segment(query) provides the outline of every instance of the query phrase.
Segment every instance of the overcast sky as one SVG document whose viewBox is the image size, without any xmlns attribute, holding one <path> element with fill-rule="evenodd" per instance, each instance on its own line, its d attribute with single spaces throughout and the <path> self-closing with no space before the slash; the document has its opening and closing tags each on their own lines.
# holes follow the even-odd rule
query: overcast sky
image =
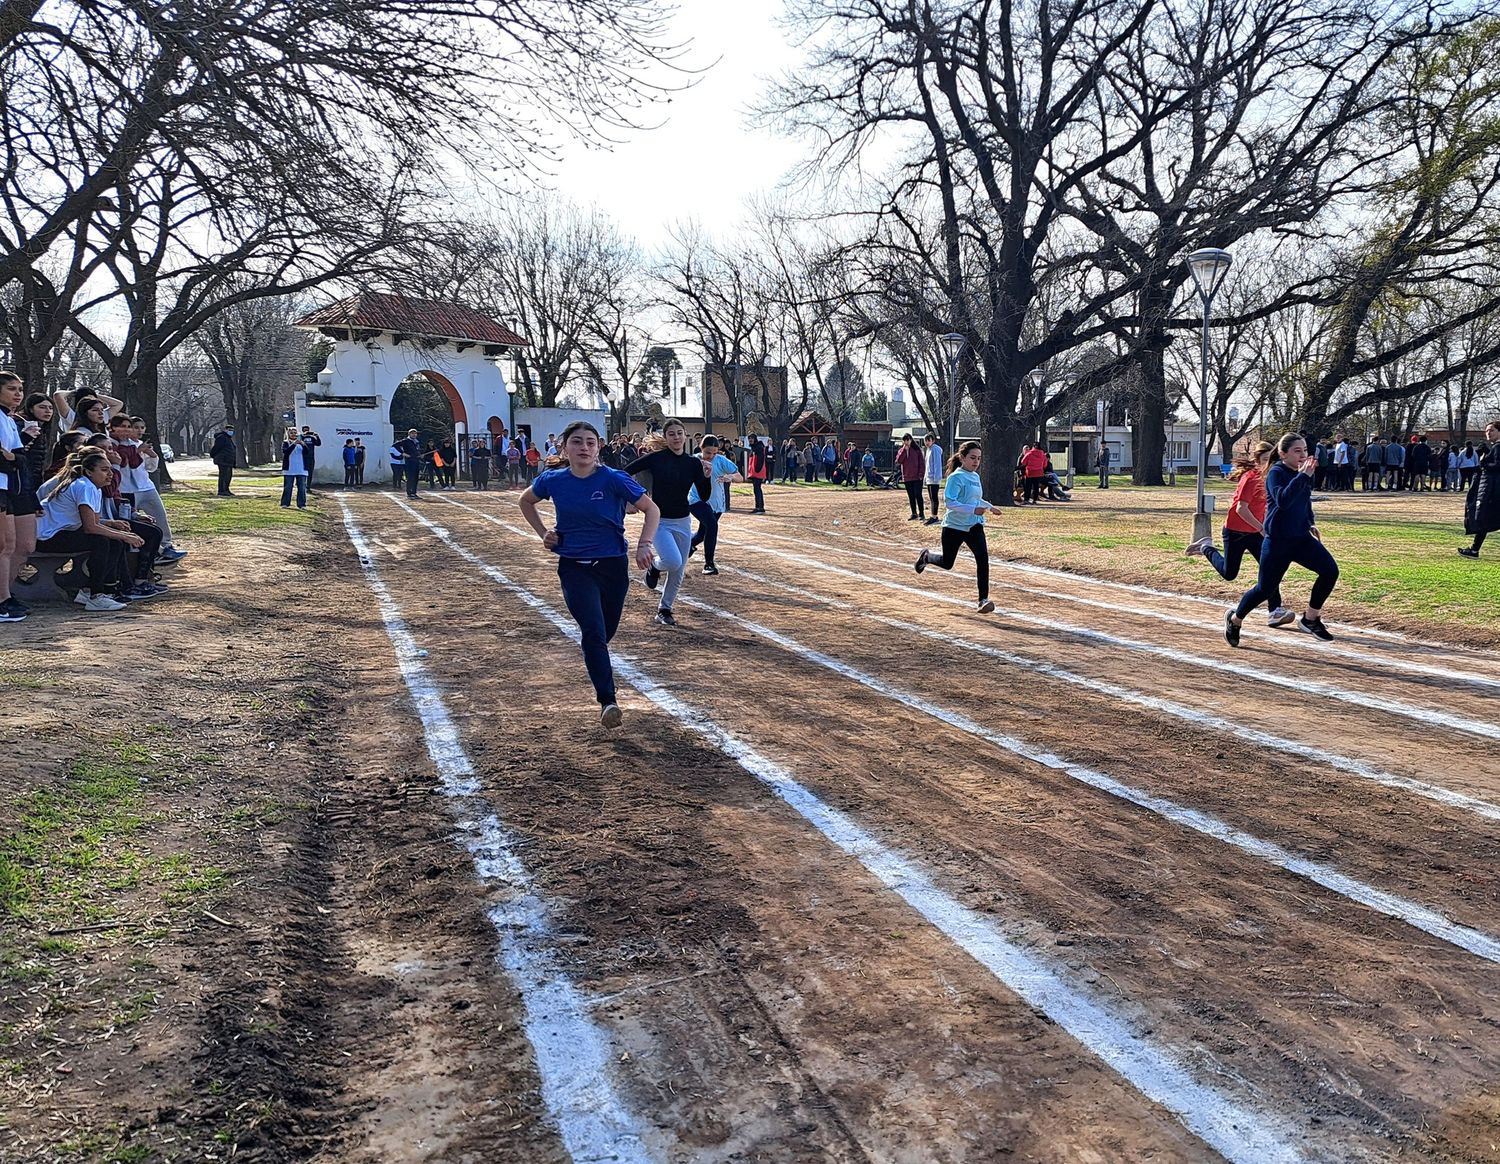
<svg viewBox="0 0 1500 1164">
<path fill-rule="evenodd" d="M 651 251 L 664 240 L 668 226 L 694 217 L 715 234 L 728 233 L 742 219 L 746 195 L 773 187 L 802 156 L 802 147 L 794 140 L 747 128 L 745 113 L 775 76 L 794 69 L 803 57 L 800 49 L 788 43 L 779 21 L 782 0 L 677 0 L 672 38 L 692 42 L 686 61 L 705 70 L 695 86 L 654 111 L 661 126 L 632 134 L 607 154 L 569 143 L 554 182 L 559 191 L 579 203 L 595 203 Z"/>
</svg>

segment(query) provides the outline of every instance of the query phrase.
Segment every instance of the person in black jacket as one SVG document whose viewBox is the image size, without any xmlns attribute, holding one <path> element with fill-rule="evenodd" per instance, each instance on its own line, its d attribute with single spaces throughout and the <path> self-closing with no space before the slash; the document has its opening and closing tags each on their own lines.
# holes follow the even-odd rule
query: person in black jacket
<svg viewBox="0 0 1500 1164">
<path fill-rule="evenodd" d="M 234 438 L 236 429 L 233 424 L 226 424 L 216 435 L 210 451 L 210 458 L 218 469 L 218 484 L 217 495 L 221 497 L 233 496 L 229 488 L 238 459 L 238 453 Z"/>
<path fill-rule="evenodd" d="M 321 437 L 307 425 L 303 425 L 301 429 L 299 439 L 303 446 L 303 456 L 307 471 L 307 482 L 309 490 L 313 487 L 315 462 L 316 456 L 314 450 L 322 445 Z"/>
<path fill-rule="evenodd" d="M 1467 557 L 1477 558 L 1488 533 L 1500 530 L 1500 419 L 1493 419 L 1486 424 L 1485 436 L 1489 446 L 1474 475 L 1465 504 L 1465 532 L 1473 536 L 1471 546 L 1459 548 L 1458 553 Z"/>
<path fill-rule="evenodd" d="M 1237 607 L 1225 615 L 1225 638 L 1231 646 L 1238 647 L 1243 619 L 1262 602 L 1268 602 L 1272 611 L 1280 607 L 1280 583 L 1293 562 L 1314 572 L 1316 576 L 1309 603 L 1299 623 L 1303 629 L 1325 641 L 1334 638 L 1324 625 L 1320 614 L 1339 577 L 1339 567 L 1322 543 L 1314 520 L 1311 499 L 1316 459 L 1307 455 L 1306 440 L 1298 433 L 1286 433 L 1277 444 L 1280 460 L 1266 474 L 1267 508 L 1257 584 L 1243 595 Z"/>
<path fill-rule="evenodd" d="M 646 572 L 646 585 L 654 590 L 665 574 L 666 580 L 655 621 L 668 626 L 676 626 L 672 606 L 683 579 L 690 554 L 692 534 L 689 494 L 696 486 L 700 497 L 708 497 L 712 474 L 701 460 L 687 451 L 687 432 L 681 420 L 671 417 L 665 421 L 662 434 L 653 438 L 654 449 L 625 467 L 624 472 L 632 476 L 650 474 L 649 494 L 660 511 L 660 521 L 655 532 L 653 562 Z"/>
<path fill-rule="evenodd" d="M 422 451 L 417 429 L 411 428 L 404 439 L 400 443 L 406 475 L 406 493 L 409 498 L 415 498 L 423 466 Z"/>
</svg>

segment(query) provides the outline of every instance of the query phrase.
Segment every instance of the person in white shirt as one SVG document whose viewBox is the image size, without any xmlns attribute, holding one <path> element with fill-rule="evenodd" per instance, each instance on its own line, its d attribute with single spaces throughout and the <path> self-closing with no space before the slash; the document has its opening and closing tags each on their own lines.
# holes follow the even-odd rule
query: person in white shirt
<svg viewBox="0 0 1500 1164">
<path fill-rule="evenodd" d="M 27 609 L 11 595 L 11 581 L 24 562 L 18 551 L 16 514 L 19 510 L 23 468 L 21 462 L 24 446 L 19 427 L 11 417 L 11 412 L 20 408 L 24 394 L 22 382 L 14 373 L 0 373 L 0 622 L 19 622 L 27 616 Z"/>
<path fill-rule="evenodd" d="M 52 396 L 57 415 L 59 432 L 78 427 L 78 417 L 75 412 L 75 403 L 81 397 L 99 401 L 104 405 L 103 414 L 99 419 L 100 425 L 106 424 L 109 418 L 124 409 L 124 401 L 90 389 L 80 389 L 73 392 L 55 392 Z M 101 427 L 92 431 L 106 431 Z"/>
<path fill-rule="evenodd" d="M 157 556 L 157 564 L 166 565 L 172 564 L 187 556 L 187 551 L 177 548 L 174 544 L 167 513 L 153 478 L 160 466 L 160 454 L 146 439 L 146 423 L 143 417 L 135 416 L 131 418 L 131 442 L 139 451 L 143 462 L 135 477 L 135 509 L 151 517 L 163 536 L 162 547 Z"/>
<path fill-rule="evenodd" d="M 38 524 L 37 553 L 75 553 L 88 550 L 87 568 L 88 586 L 79 590 L 74 600 L 91 612 L 121 610 L 128 602 L 117 596 L 127 585 L 126 548 L 139 548 L 145 543 L 123 521 L 102 521 L 103 502 L 102 489 L 111 482 L 114 471 L 106 453 L 91 449 L 72 455 L 45 498 Z"/>
<path fill-rule="evenodd" d="M 1341 436 L 1336 444 L 1333 455 L 1333 462 L 1336 469 L 1336 488 L 1341 491 L 1352 490 L 1353 484 L 1351 469 L 1351 451 L 1347 439 Z"/>
</svg>

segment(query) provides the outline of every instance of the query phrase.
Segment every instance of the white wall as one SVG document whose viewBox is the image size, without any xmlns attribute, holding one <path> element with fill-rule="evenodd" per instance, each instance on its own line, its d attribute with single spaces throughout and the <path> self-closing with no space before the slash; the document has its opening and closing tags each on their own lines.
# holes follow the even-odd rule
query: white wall
<svg viewBox="0 0 1500 1164">
<path fill-rule="evenodd" d="M 608 411 L 603 409 L 571 408 L 567 407 L 551 408 L 521 408 L 515 409 L 515 432 L 529 425 L 534 441 L 542 449 L 549 434 L 560 434 L 567 425 L 578 419 L 593 424 L 602 436 L 607 436 Z"/>
<path fill-rule="evenodd" d="M 368 448 L 365 476 L 368 483 L 390 479 L 388 450 L 394 436 L 390 421 L 390 404 L 400 383 L 415 372 L 433 372 L 450 381 L 463 407 L 455 410 L 455 439 L 484 430 L 491 415 L 511 430 L 512 402 L 499 364 L 484 357 L 482 345 L 445 343 L 429 348 L 412 341 L 397 344 L 388 332 L 370 341 L 337 340 L 318 381 L 296 395 L 297 425 L 309 424 L 324 440 L 314 475 L 319 482 L 343 482 L 342 448 L 345 438 L 358 436 Z M 308 397 L 375 397 L 375 408 L 308 406 Z"/>
</svg>

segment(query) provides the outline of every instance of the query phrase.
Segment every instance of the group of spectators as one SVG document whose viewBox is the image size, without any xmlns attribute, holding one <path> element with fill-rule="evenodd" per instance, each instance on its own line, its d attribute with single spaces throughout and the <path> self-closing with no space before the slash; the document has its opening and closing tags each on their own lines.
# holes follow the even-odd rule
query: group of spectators
<svg viewBox="0 0 1500 1164">
<path fill-rule="evenodd" d="M 122 401 L 98 393 L 27 393 L 19 375 L 0 370 L 0 622 L 20 622 L 30 610 L 13 592 L 15 584 L 35 581 L 39 570 L 56 570 L 65 559 L 77 584 L 74 600 L 90 612 L 114 611 L 167 592 L 157 568 L 177 563 L 187 554 L 173 544 L 169 520 L 152 476 L 160 468 L 160 454 L 147 438 L 144 418 L 124 414 Z M 58 556 L 34 561 L 36 555 Z"/>
<path fill-rule="evenodd" d="M 1319 441 L 1311 452 L 1317 459 L 1314 488 L 1324 492 L 1355 491 L 1357 480 L 1364 492 L 1466 492 L 1489 448 L 1485 442 L 1466 441 L 1461 445 L 1447 441 L 1433 443 L 1426 434 L 1416 434 L 1403 441 L 1398 437 L 1373 436 L 1366 444 L 1340 436 Z"/>
</svg>

